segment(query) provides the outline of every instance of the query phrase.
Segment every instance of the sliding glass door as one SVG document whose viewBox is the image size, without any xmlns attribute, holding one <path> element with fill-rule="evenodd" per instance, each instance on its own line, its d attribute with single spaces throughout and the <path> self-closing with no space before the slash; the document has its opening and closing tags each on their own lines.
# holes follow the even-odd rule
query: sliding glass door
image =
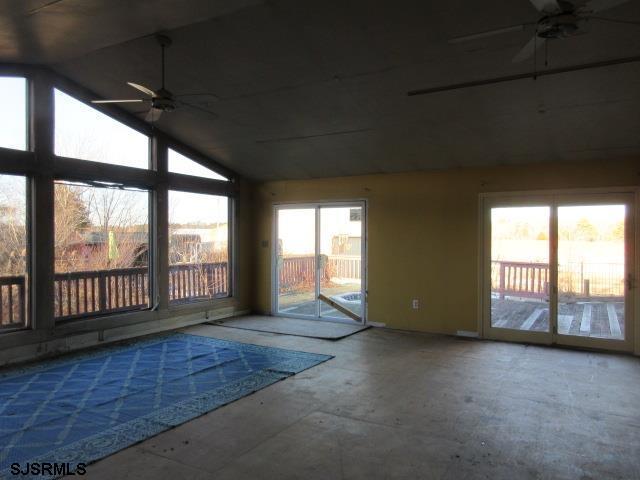
<svg viewBox="0 0 640 480">
<path fill-rule="evenodd" d="M 549 230 L 551 210 L 549 206 L 516 206 L 491 208 L 491 327 L 496 328 L 546 333 L 550 332 L 549 289 Z"/>
<path fill-rule="evenodd" d="M 281 315 L 352 322 L 364 322 L 365 315 L 364 260 L 365 243 L 364 204 L 360 202 L 340 204 L 282 205 L 275 207 L 274 278 L 273 312 Z"/>
<path fill-rule="evenodd" d="M 296 208 L 286 209 L 277 210 L 277 242 L 274 246 L 277 250 L 277 297 L 278 313 L 291 313 L 301 316 L 317 317 L 316 300 L 316 236 L 315 232 L 316 220 L 316 213 L 314 208 Z"/>
<path fill-rule="evenodd" d="M 631 351 L 633 338 L 632 305 L 634 242 L 633 230 L 634 204 L 633 195 L 615 194 L 585 196 L 559 195 L 522 198 L 485 198 L 485 254 L 484 323 L 485 337 L 526 342 L 551 343 Z"/>
</svg>

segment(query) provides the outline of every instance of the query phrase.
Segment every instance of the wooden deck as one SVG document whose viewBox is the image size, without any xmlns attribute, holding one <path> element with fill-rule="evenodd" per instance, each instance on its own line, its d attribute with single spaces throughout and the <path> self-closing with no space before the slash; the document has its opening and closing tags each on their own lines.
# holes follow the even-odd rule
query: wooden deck
<svg viewBox="0 0 640 480">
<path fill-rule="evenodd" d="M 593 300 L 559 304 L 558 319 L 558 334 L 584 336 L 611 339 L 624 339 L 624 303 L 620 301 L 600 301 Z M 492 326 L 499 328 L 534 331 L 548 331 L 549 325 L 549 313 L 548 304 L 542 301 L 507 298 L 492 298 L 491 304 Z"/>
</svg>

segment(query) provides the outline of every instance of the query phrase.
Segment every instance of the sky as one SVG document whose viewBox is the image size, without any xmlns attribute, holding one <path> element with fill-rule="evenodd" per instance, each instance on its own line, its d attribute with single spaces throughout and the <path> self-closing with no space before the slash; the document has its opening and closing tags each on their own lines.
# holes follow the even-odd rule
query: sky
<svg viewBox="0 0 640 480">
<path fill-rule="evenodd" d="M 149 166 L 149 141 L 148 137 L 58 90 L 54 90 L 55 110 L 54 150 L 57 155 L 81 159 L 145 169 Z M 0 77 L 0 147 L 25 150 L 27 146 L 27 118 L 26 113 L 27 85 L 24 78 L 14 77 Z M 171 208 L 173 220 L 177 223 L 214 223 L 227 222 L 226 198 L 202 195 L 195 197 L 174 193 Z M 222 180 L 228 180 L 173 150 L 169 149 L 168 155 L 169 171 L 184 174 Z M 137 203 L 142 212 L 146 210 L 146 196 L 137 195 Z M 12 180 L 5 178 L 4 183 Z"/>
<path fill-rule="evenodd" d="M 26 82 L 23 78 L 0 77 L 0 104 L 2 107 L 0 110 L 0 147 L 24 150 L 26 147 L 26 134 L 27 130 L 26 113 Z"/>
<path fill-rule="evenodd" d="M 278 210 L 278 237 L 282 241 L 283 253 L 287 255 L 315 255 L 315 208 L 284 208 Z M 360 238 L 362 225 L 360 221 L 350 221 L 350 211 L 357 207 L 322 207 L 320 217 L 320 251 L 324 254 L 331 254 L 332 238 L 337 235 L 345 235 Z"/>
</svg>

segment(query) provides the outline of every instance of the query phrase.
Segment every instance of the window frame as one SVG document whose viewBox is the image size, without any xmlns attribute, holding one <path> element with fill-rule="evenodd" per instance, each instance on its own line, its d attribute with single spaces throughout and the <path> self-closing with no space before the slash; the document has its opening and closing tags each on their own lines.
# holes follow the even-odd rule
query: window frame
<svg viewBox="0 0 640 480">
<path fill-rule="evenodd" d="M 23 306 L 24 318 L 22 325 L 16 326 L 4 327 L 0 326 L 0 335 L 11 332 L 26 330 L 31 328 L 32 321 L 33 317 L 32 312 L 33 296 L 32 292 L 33 288 L 31 281 L 33 277 L 32 248 L 32 230 L 31 226 L 32 208 L 32 203 L 31 199 L 32 193 L 32 186 L 30 177 L 23 174 L 9 173 L 0 170 L 0 175 L 10 175 L 24 178 L 25 184 L 25 248 L 26 252 L 24 278 L 25 276 L 25 286 L 26 292 Z"/>
<path fill-rule="evenodd" d="M 24 150 L 0 146 L 0 150 L 4 151 L 5 150 L 20 152 L 32 152 L 31 131 L 31 127 L 30 123 L 31 115 L 31 94 L 32 96 L 30 79 L 26 74 L 17 70 L 7 70 L 6 72 L 0 69 L 0 78 L 19 78 L 25 80 L 25 121 L 24 125 L 25 133 L 25 146 Z"/>
<path fill-rule="evenodd" d="M 5 335 L 5 330 L 0 331 L 0 348 L 14 344 L 7 340 L 23 336 L 30 338 L 47 338 L 67 335 L 74 332 L 83 332 L 128 326 L 137 323 L 170 318 L 173 310 L 185 310 L 192 314 L 227 305 L 236 299 L 236 278 L 237 264 L 235 256 L 236 203 L 238 192 L 238 175 L 208 156 L 155 128 L 136 116 L 114 105 L 89 103 L 98 95 L 46 67 L 0 63 L 0 76 L 13 76 L 25 78 L 27 83 L 27 150 L 17 150 L 0 147 L 0 173 L 26 176 L 27 180 L 27 233 L 29 297 L 25 311 L 29 321 L 20 331 Z M 94 314 L 66 320 L 55 320 L 54 315 L 54 250 L 53 189 L 55 180 L 112 182 L 149 191 L 149 231 L 150 309 L 125 312 Z M 229 291 L 228 296 L 168 306 L 168 218 L 167 201 L 169 189 L 228 197 L 229 219 Z M 149 169 L 144 169 L 54 155 L 55 132 L 54 88 L 148 137 L 149 141 Z M 210 179 L 169 172 L 167 162 L 169 148 L 226 177 L 228 181 Z"/>
<path fill-rule="evenodd" d="M 85 98 L 80 98 L 63 87 L 59 87 L 57 83 L 52 86 L 53 106 L 53 136 L 52 140 L 54 149 L 53 154 L 58 159 L 66 159 L 76 161 L 90 162 L 93 164 L 110 167 L 121 167 L 143 171 L 153 170 L 151 143 L 153 136 L 153 129 L 146 128 L 137 124 L 130 124 L 128 116 L 126 119 L 117 111 L 117 107 L 106 104 L 107 108 L 103 107 L 104 104 L 93 104 Z M 56 127 L 55 120 L 55 92 L 56 90 L 89 108 L 94 110 L 110 119 L 127 127 L 138 133 L 147 137 L 147 167 L 132 167 L 105 162 L 100 162 L 95 160 L 63 156 L 55 153 L 55 131 Z M 113 174 L 117 175 L 116 170 Z"/>
<path fill-rule="evenodd" d="M 21 150 L 12 148 L 0 147 L 0 174 L 22 176 L 25 180 L 25 246 L 26 250 L 25 273 L 25 287 L 27 291 L 25 297 L 24 312 L 25 318 L 22 326 L 0 328 L 0 335 L 33 329 L 35 323 L 34 306 L 34 294 L 33 229 L 32 225 L 34 204 L 33 199 L 33 172 L 35 168 L 35 159 L 33 133 L 33 82 L 29 70 L 24 70 L 13 65 L 0 69 L 0 77 L 21 78 L 25 80 L 25 141 L 25 149 Z"/>
<path fill-rule="evenodd" d="M 180 303 L 171 303 L 167 297 L 169 310 L 180 310 L 186 307 L 201 304 L 206 304 L 235 297 L 235 254 L 236 223 L 235 214 L 235 198 L 227 195 L 227 217 L 228 221 L 227 232 L 227 253 L 228 257 L 227 276 L 228 293 L 224 296 L 209 298 L 195 299 Z M 200 194 L 214 196 L 225 196 L 206 191 L 190 189 L 168 188 L 167 193 L 171 191 Z M 167 250 L 167 259 L 168 267 L 170 267 L 169 258 L 169 247 Z M 206 179 L 213 181 L 225 183 L 230 182 L 220 180 Z M 167 282 L 169 277 L 169 271 L 167 271 Z M 167 238 L 169 234 L 169 230 L 167 230 Z M 168 205 L 168 195 L 167 197 L 167 207 Z M 167 221 L 167 226 L 171 225 Z"/>
<path fill-rule="evenodd" d="M 155 217 L 153 213 L 153 208 L 155 208 L 153 192 L 151 189 L 130 184 L 122 185 L 123 187 L 128 188 L 139 189 L 147 193 L 147 201 L 148 259 L 147 265 L 148 277 L 148 306 L 144 308 L 133 308 L 126 310 L 99 312 L 91 312 L 83 314 L 61 317 L 56 317 L 54 312 L 54 321 L 57 325 L 72 322 L 81 321 L 90 318 L 105 318 L 117 315 L 133 314 L 146 311 L 153 309 L 157 295 L 157 279 L 153 269 L 155 252 L 153 240 L 155 227 L 153 220 Z M 62 181 L 69 181 L 69 178 L 54 178 L 54 191 L 57 182 Z M 54 251 L 54 276 L 60 274 L 55 272 L 55 248 Z M 93 188 L 110 188 L 97 185 Z M 55 216 L 54 218 L 54 229 L 55 227 Z M 79 184 L 82 181 L 76 180 Z M 54 209 L 55 207 L 55 197 L 54 199 Z M 93 187 L 91 184 L 87 186 Z"/>
</svg>

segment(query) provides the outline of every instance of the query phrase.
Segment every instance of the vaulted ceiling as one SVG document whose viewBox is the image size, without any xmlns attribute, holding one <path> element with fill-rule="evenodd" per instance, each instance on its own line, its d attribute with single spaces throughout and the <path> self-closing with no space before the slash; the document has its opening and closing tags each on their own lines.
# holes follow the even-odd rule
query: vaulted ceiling
<svg viewBox="0 0 640 480">
<path fill-rule="evenodd" d="M 208 112 L 180 109 L 162 116 L 157 126 L 241 174 L 257 180 L 320 177 L 469 166 L 600 159 L 614 160 L 640 155 L 640 61 L 419 96 L 407 96 L 407 91 L 534 71 L 533 59 L 515 64 L 511 60 L 532 35 L 531 28 L 453 45 L 447 41 L 453 37 L 539 19 L 539 15 L 528 0 L 451 0 L 444 2 L 389 0 L 217 0 L 13 0 L 0 5 L 0 62 L 44 63 L 104 97 L 129 97 L 136 94 L 125 81 L 160 87 L 159 50 L 151 33 L 165 30 L 174 42 L 167 52 L 167 86 L 175 93 L 212 93 L 193 99 Z M 539 71 L 640 55 L 640 25 L 592 21 L 585 35 L 550 42 L 537 56 Z M 640 21 L 640 2 L 632 0 L 605 11 L 608 18 Z"/>
</svg>

